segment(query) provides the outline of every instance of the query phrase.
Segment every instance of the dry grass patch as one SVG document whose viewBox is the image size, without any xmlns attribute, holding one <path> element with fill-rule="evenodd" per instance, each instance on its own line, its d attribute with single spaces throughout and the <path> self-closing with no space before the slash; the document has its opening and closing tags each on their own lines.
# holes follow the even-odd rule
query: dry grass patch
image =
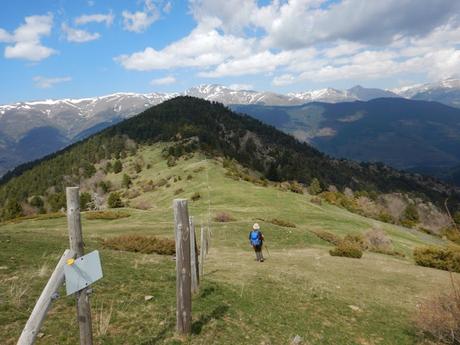
<svg viewBox="0 0 460 345">
<path fill-rule="evenodd" d="M 437 344 L 460 344 L 460 285 L 452 280 L 452 291 L 434 296 L 419 304 L 417 312 L 415 316 L 415 324 L 423 336 L 433 341 Z"/>
<path fill-rule="evenodd" d="M 340 237 L 336 236 L 336 235 L 326 231 L 322 230 L 313 230 L 312 232 L 318 237 L 321 239 L 334 245 L 336 245 L 341 241 Z"/>
<path fill-rule="evenodd" d="M 103 240 L 103 247 L 106 248 L 116 250 L 135 252 L 143 253 L 148 254 L 156 253 L 162 255 L 175 255 L 175 241 L 170 239 L 164 238 L 159 238 L 151 236 L 133 235 L 122 235 L 115 237 Z"/>
<path fill-rule="evenodd" d="M 125 211 L 97 211 L 93 212 L 89 212 L 85 213 L 85 215 L 86 219 L 91 220 L 95 220 L 99 219 L 106 220 L 112 220 L 130 217 L 130 213 L 129 213 Z"/>
<path fill-rule="evenodd" d="M 235 219 L 230 213 L 226 212 L 220 212 L 215 215 L 213 219 L 217 222 L 228 222 L 235 221 Z"/>
</svg>

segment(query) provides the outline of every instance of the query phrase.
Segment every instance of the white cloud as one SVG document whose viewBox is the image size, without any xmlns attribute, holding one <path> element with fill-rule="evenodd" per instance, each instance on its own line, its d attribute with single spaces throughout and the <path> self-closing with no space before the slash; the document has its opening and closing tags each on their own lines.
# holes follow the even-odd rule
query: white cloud
<svg viewBox="0 0 460 345">
<path fill-rule="evenodd" d="M 107 26 L 111 26 L 114 20 L 114 16 L 112 12 L 107 13 L 109 14 L 100 14 L 82 15 L 76 18 L 74 21 L 76 25 L 85 25 L 85 24 L 94 22 L 97 23 L 105 23 Z"/>
<path fill-rule="evenodd" d="M 0 29 L 0 42 L 5 42 L 14 44 L 6 47 L 3 55 L 7 58 L 15 58 L 33 61 L 40 61 L 58 52 L 51 48 L 44 46 L 41 42 L 41 37 L 50 35 L 53 22 L 53 16 L 50 14 L 46 15 L 25 17 L 25 23 L 17 28 L 12 35 L 3 29 Z"/>
<path fill-rule="evenodd" d="M 176 83 L 176 78 L 172 76 L 166 76 L 166 77 L 155 79 L 153 79 L 150 83 L 153 85 L 168 85 Z"/>
<path fill-rule="evenodd" d="M 65 33 L 67 41 L 71 42 L 80 43 L 96 40 L 100 38 L 100 34 L 96 32 L 94 33 L 89 32 L 85 30 L 77 29 L 69 27 L 65 22 L 61 26 L 62 31 Z"/>
<path fill-rule="evenodd" d="M 170 13 L 172 9 L 172 4 L 169 0 L 163 7 L 163 12 L 166 13 Z"/>
<path fill-rule="evenodd" d="M 70 77 L 61 77 L 49 78 L 41 76 L 37 76 L 33 78 L 36 87 L 45 89 L 46 88 L 50 88 L 57 84 L 70 81 L 73 79 Z"/>
<path fill-rule="evenodd" d="M 144 10 L 135 12 L 124 11 L 122 12 L 123 20 L 123 26 L 125 30 L 133 32 L 140 33 L 146 31 L 153 23 L 159 19 L 160 15 L 158 10 L 151 0 L 145 0 L 144 5 Z"/>
<path fill-rule="evenodd" d="M 149 47 L 137 52 L 121 55 L 114 59 L 127 69 L 143 71 L 150 70 L 165 70 L 187 67 L 196 68 L 198 77 L 215 78 L 258 74 L 273 75 L 272 85 L 283 86 L 302 81 L 326 82 L 340 80 L 383 79 L 400 74 L 424 74 L 428 77 L 454 75 L 459 70 L 460 20 L 460 1 L 444 0 L 433 0 L 420 5 L 420 0 L 389 0 L 385 1 L 347 0 L 329 3 L 324 0 L 306 0 L 272 1 L 262 6 L 255 0 L 189 0 L 191 13 L 198 24 L 188 35 L 160 49 Z"/>
<path fill-rule="evenodd" d="M 11 36 L 6 30 L 0 28 L 0 42 L 14 42 L 14 38 L 12 34 Z"/>
<path fill-rule="evenodd" d="M 114 59 L 120 63 L 127 69 L 143 71 L 184 67 L 202 67 L 213 66 L 221 63 L 228 59 L 244 56 L 249 56 L 252 51 L 250 47 L 253 41 L 229 35 L 223 35 L 215 30 L 210 30 L 206 24 L 198 27 L 188 36 L 178 41 L 173 43 L 161 50 L 156 50 L 148 46 L 144 51 L 137 52 L 130 55 L 122 55 Z"/>
</svg>

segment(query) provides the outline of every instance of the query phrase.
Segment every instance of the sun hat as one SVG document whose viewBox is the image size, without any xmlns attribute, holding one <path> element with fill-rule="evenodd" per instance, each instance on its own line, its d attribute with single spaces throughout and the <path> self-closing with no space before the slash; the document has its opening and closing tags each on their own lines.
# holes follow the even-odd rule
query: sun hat
<svg viewBox="0 0 460 345">
<path fill-rule="evenodd" d="M 256 222 L 253 226 L 254 231 L 255 230 L 259 230 L 260 228 L 259 224 L 257 223 Z"/>
</svg>

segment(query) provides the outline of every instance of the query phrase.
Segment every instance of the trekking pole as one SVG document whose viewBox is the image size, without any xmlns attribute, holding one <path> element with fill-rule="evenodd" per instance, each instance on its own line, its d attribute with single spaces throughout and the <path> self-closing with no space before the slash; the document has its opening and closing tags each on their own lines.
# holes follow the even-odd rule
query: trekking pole
<svg viewBox="0 0 460 345">
<path fill-rule="evenodd" d="M 271 256 L 267 245 L 263 246 L 265 247 L 269 257 Z"/>
</svg>

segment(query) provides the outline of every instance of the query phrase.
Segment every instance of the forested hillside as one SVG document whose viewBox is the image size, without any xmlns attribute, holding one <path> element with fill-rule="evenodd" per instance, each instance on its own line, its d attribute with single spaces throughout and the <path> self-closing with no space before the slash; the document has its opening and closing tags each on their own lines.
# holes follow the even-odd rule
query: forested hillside
<svg viewBox="0 0 460 345">
<path fill-rule="evenodd" d="M 21 166 L 3 178 L 0 183 L 0 205 L 11 207 L 11 203 L 21 202 L 35 196 L 51 196 L 58 201 L 56 205 L 62 204 L 64 187 L 73 184 L 77 184 L 83 179 L 91 177 L 96 171 L 94 164 L 102 160 L 121 157 L 135 153 L 138 144 L 146 145 L 161 141 L 174 143 L 164 154 L 170 158 L 172 165 L 175 158 L 186 152 L 201 150 L 209 155 L 229 157 L 236 160 L 241 164 L 263 174 L 267 179 L 275 181 L 294 180 L 309 185 L 315 177 L 324 188 L 333 185 L 343 190 L 346 186 L 358 191 L 391 192 L 406 192 L 440 203 L 448 196 L 452 205 L 458 205 L 459 195 L 454 189 L 433 179 L 401 172 L 379 164 L 360 164 L 349 161 L 332 159 L 308 145 L 297 140 L 293 137 L 248 116 L 236 114 L 221 104 L 190 97 L 178 97 L 146 110 L 139 115 L 107 129 L 102 132 L 44 159 Z"/>
</svg>

